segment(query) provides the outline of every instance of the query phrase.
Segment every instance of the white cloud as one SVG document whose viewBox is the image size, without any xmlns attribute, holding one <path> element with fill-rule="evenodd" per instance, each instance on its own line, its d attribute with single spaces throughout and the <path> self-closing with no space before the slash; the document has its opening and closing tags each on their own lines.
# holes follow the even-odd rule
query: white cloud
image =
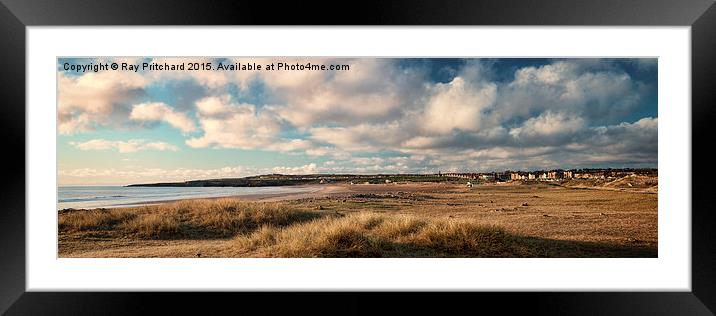
<svg viewBox="0 0 716 316">
<path fill-rule="evenodd" d="M 565 79 L 566 76 L 572 75 L 577 67 L 574 63 L 566 62 L 558 62 L 546 65 L 539 67 L 528 67 L 522 68 L 516 71 L 514 84 L 518 84 L 523 85 L 535 83 L 548 84 L 556 84 Z"/>
<path fill-rule="evenodd" d="M 273 173 L 286 174 L 312 174 L 317 173 L 318 169 L 316 163 L 312 163 L 301 166 L 295 167 L 276 167 L 272 168 Z"/>
<path fill-rule="evenodd" d="M 116 120 L 126 116 L 128 103 L 144 93 L 143 88 L 149 83 L 142 75 L 128 72 L 112 72 L 106 71 L 95 73 L 91 72 L 80 76 L 69 76 L 62 72 L 58 72 L 58 129 L 61 134 L 71 134 L 95 129 L 104 126 L 111 126 L 124 119 Z"/>
<path fill-rule="evenodd" d="M 335 124 L 350 125 L 356 122 L 386 122 L 394 119 L 410 108 L 423 89 L 424 73 L 416 69 L 399 69 L 391 59 L 368 58 L 364 59 L 310 59 L 311 63 L 334 64 L 349 64 L 351 71 L 324 71 L 264 72 L 259 78 L 263 80 L 281 102 L 271 107 L 279 116 L 298 128 L 309 128 L 315 125 Z M 294 61 L 304 63 L 310 60 L 299 60 Z"/>
<path fill-rule="evenodd" d="M 130 153 L 147 150 L 166 151 L 178 151 L 179 149 L 177 146 L 163 142 L 151 142 L 140 139 L 134 139 L 126 141 L 113 141 L 102 139 L 95 139 L 83 142 L 70 142 L 69 144 L 81 150 L 86 151 L 116 150 L 120 153 Z"/>
<path fill-rule="evenodd" d="M 251 104 L 241 103 L 234 103 L 229 95 L 222 95 L 209 97 L 198 101 L 197 105 L 200 124 L 204 133 L 201 137 L 189 138 L 186 142 L 189 146 L 197 148 L 213 147 L 228 148 L 253 149 L 273 148 L 280 149 L 283 141 L 278 138 L 281 128 L 279 119 L 269 111 L 264 111 Z M 291 143 L 294 147 L 297 143 Z"/>
<path fill-rule="evenodd" d="M 483 111 L 487 108 L 493 105 L 496 97 L 496 85 L 492 83 L 476 87 L 459 76 L 454 78 L 451 82 L 445 84 L 439 83 L 433 86 L 434 94 L 430 96 L 425 108 L 424 118 L 422 118 L 423 128 L 426 132 L 433 134 L 444 135 L 449 133 L 455 129 L 459 129 L 467 131 L 477 131 L 481 126 Z"/>
<path fill-rule="evenodd" d="M 573 134 L 578 132 L 585 128 L 585 120 L 579 117 L 562 113 L 554 113 L 550 111 L 546 111 L 540 115 L 526 120 L 521 127 L 514 128 L 510 130 L 509 134 L 517 139 L 533 140 L 545 137 L 555 137 Z"/>
<path fill-rule="evenodd" d="M 162 102 L 152 102 L 150 103 L 142 103 L 134 105 L 129 116 L 131 120 L 147 122 L 159 121 L 163 121 L 185 133 L 191 132 L 195 131 L 196 128 L 193 121 L 184 113 L 174 111 L 174 109 Z"/>
</svg>

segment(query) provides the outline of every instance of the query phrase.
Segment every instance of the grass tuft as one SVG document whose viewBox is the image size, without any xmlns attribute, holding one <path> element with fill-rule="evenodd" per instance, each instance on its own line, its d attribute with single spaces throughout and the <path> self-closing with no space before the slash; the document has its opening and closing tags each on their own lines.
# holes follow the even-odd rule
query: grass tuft
<svg viewBox="0 0 716 316">
<path fill-rule="evenodd" d="M 160 214 L 152 213 L 137 217 L 123 224 L 123 228 L 127 231 L 131 232 L 141 237 L 148 238 L 166 238 L 172 236 L 180 231 L 180 222 L 176 216 L 167 216 L 164 214 Z"/>
<path fill-rule="evenodd" d="M 427 226 L 412 238 L 410 241 L 416 245 L 435 249 L 439 249 L 447 253 L 469 254 L 480 257 L 498 257 L 509 250 L 511 241 L 509 236 L 503 229 L 494 226 L 478 225 L 462 221 L 436 221 Z"/>
</svg>

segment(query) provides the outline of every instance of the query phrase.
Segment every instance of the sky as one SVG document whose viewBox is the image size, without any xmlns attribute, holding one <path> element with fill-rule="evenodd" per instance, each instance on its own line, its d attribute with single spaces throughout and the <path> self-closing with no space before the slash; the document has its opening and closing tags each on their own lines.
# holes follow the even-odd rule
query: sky
<svg viewBox="0 0 716 316">
<path fill-rule="evenodd" d="M 288 174 L 337 173 L 420 173 L 592 168 L 657 167 L 658 106 L 657 101 L 657 59 L 529 59 L 376 58 L 62 58 L 58 59 L 58 176 L 60 185 L 119 185 L 165 181 L 179 181 L 275 173 Z M 212 63 L 213 70 L 196 71 L 106 70 L 84 72 L 66 69 L 65 65 L 114 63 L 149 64 Z M 281 62 L 296 64 L 350 65 L 350 70 L 286 70 L 236 71 L 214 70 L 219 63 L 226 65 L 254 63 L 264 65 Z"/>
</svg>

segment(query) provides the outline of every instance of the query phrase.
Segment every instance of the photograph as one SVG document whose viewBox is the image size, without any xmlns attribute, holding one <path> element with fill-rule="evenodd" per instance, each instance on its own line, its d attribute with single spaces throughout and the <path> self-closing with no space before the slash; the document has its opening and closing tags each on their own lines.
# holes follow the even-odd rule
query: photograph
<svg viewBox="0 0 716 316">
<path fill-rule="evenodd" d="M 57 257 L 62 258 L 602 258 L 658 258 L 658 58 L 368 57 L 149 57 L 57 57 Z"/>
<path fill-rule="evenodd" d="M 713 315 L 716 310 L 715 199 L 708 186 L 714 97 L 716 0 L 491 1 L 361 2 L 347 8 L 310 3 L 282 4 L 240 0 L 213 5 L 195 1 L 69 0 L 64 2 L 0 0 L 0 77 L 6 164 L 0 216 L 0 315 L 129 315 L 157 310 L 164 314 L 219 314 L 240 304 L 242 312 L 372 314 L 378 306 L 389 312 L 454 314 L 494 306 L 503 314 L 595 315 Z"/>
</svg>

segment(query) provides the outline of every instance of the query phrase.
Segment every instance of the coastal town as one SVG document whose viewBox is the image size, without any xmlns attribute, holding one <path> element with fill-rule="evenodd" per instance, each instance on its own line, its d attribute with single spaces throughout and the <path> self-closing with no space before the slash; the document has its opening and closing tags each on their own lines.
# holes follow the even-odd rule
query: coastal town
<svg viewBox="0 0 716 316">
<path fill-rule="evenodd" d="M 580 169 L 564 170 L 560 169 L 552 170 L 522 171 L 510 171 L 482 173 L 438 173 L 438 177 L 449 177 L 497 182 L 517 180 L 553 181 L 567 179 L 600 179 L 607 180 L 621 178 L 627 176 L 635 176 L 639 175 L 646 176 L 658 176 L 658 169 L 615 169 L 609 168 L 607 169 Z"/>
</svg>

